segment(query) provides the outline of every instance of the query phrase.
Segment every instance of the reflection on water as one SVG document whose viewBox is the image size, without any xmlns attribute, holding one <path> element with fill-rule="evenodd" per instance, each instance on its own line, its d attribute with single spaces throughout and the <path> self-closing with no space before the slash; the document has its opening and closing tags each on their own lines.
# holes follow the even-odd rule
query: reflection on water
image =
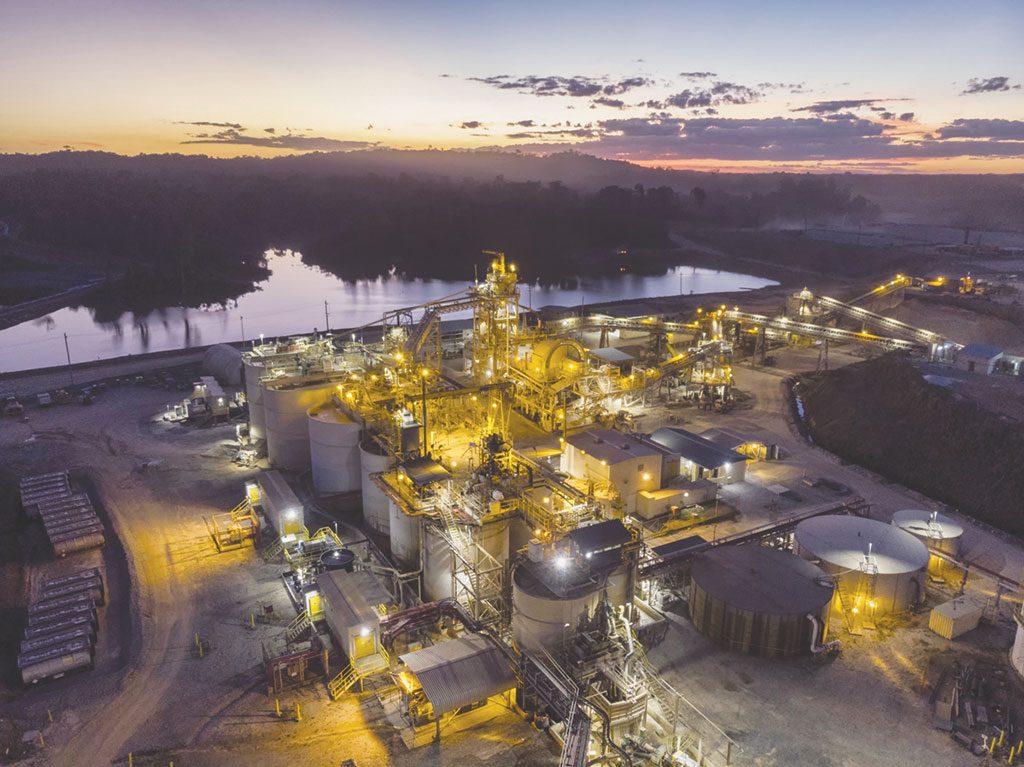
<svg viewBox="0 0 1024 767">
<path fill-rule="evenodd" d="M 72 362 L 77 362 L 245 339 L 312 332 L 314 328 L 323 329 L 328 318 L 333 328 L 355 327 L 378 321 L 387 310 L 420 304 L 464 289 L 469 283 L 437 280 L 406 279 L 393 275 L 347 282 L 301 262 L 299 254 L 286 251 L 267 256 L 272 276 L 227 305 L 198 308 L 166 307 L 144 315 L 124 314 L 114 322 L 98 323 L 86 308 L 65 308 L 45 317 L 0 331 L 0 371 L 21 370 L 65 363 L 64 333 L 67 333 Z M 708 293 L 761 287 L 775 283 L 761 278 L 692 267 L 677 267 L 660 276 L 621 275 L 598 278 L 580 277 L 560 285 L 522 285 L 522 304 L 536 308 L 548 305 L 574 306 L 639 297 Z"/>
</svg>

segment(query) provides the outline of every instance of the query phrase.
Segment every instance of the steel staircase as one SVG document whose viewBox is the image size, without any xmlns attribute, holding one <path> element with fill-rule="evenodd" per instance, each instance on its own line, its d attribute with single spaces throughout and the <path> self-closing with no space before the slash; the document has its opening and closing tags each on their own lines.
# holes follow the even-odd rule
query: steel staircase
<svg viewBox="0 0 1024 767">
<path fill-rule="evenodd" d="M 307 612 L 302 610 L 285 630 L 285 640 L 287 644 L 293 643 L 308 629 L 312 627 L 312 622 Z"/>
</svg>

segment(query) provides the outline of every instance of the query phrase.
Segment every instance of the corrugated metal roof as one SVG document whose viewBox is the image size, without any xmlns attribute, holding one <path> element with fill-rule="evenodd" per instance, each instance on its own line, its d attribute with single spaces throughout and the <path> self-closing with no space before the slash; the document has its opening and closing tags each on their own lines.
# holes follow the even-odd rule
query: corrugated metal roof
<svg viewBox="0 0 1024 767">
<path fill-rule="evenodd" d="M 649 439 L 668 450 L 706 469 L 716 469 L 727 464 L 745 462 L 749 458 L 732 450 L 723 449 L 713 442 L 698 435 L 682 429 L 667 427 L 657 429 Z"/>
<path fill-rule="evenodd" d="M 569 537 L 584 555 L 588 553 L 603 551 L 610 548 L 622 545 L 630 541 L 631 536 L 628 530 L 620 520 L 608 520 L 579 527 L 569 533 Z"/>
<path fill-rule="evenodd" d="M 509 662 L 496 645 L 484 635 L 471 634 L 463 637 L 402 655 L 400 659 L 417 678 L 436 715 L 440 715 L 511 689 L 515 684 L 515 678 Z"/>
<path fill-rule="evenodd" d="M 401 469 L 415 485 L 419 486 L 446 480 L 451 478 L 450 472 L 438 462 L 428 457 L 422 457 L 413 460 L 407 461 L 401 465 Z"/>
<path fill-rule="evenodd" d="M 1003 354 L 1004 350 L 996 346 L 980 343 L 972 343 L 963 347 L 959 352 L 960 356 L 967 357 L 978 358 L 988 360 L 999 356 Z"/>
<path fill-rule="evenodd" d="M 262 499 L 263 504 L 273 510 L 280 511 L 291 508 L 302 510 L 303 506 L 282 475 L 276 470 L 268 470 L 261 473 L 258 479 L 258 483 L 261 489 Z"/>
<path fill-rule="evenodd" d="M 658 456 L 662 454 L 656 446 L 648 444 L 630 435 L 607 429 L 592 429 L 569 436 L 566 441 L 575 448 L 613 465 L 625 461 L 644 456 Z"/>
</svg>

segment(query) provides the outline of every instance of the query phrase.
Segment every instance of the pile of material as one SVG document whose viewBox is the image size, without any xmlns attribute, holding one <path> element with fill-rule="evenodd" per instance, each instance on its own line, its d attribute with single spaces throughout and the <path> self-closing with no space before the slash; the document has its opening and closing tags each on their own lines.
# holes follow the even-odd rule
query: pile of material
<svg viewBox="0 0 1024 767">
<path fill-rule="evenodd" d="M 24 684 L 33 684 L 47 678 L 59 678 L 72 671 L 92 667 L 97 629 L 97 607 L 104 604 L 104 589 L 101 573 L 96 567 L 47 580 L 38 598 L 29 605 L 27 623 L 20 646 L 17 665 Z"/>
<path fill-rule="evenodd" d="M 817 443 L 849 461 L 862 465 L 902 484 L 1014 534 L 1024 534 L 1024 518 L 1020 514 L 1020 500 L 1024 495 L 1024 434 L 1017 423 L 1010 422 L 941 387 L 929 384 L 906 359 L 894 354 L 833 370 L 803 385 L 800 392 L 812 436 Z"/>
<path fill-rule="evenodd" d="M 40 517 L 55 555 L 62 557 L 70 553 L 98 547 L 105 543 L 104 528 L 87 494 L 73 492 L 67 471 L 23 478 L 20 483 L 22 505 L 29 517 Z"/>
</svg>

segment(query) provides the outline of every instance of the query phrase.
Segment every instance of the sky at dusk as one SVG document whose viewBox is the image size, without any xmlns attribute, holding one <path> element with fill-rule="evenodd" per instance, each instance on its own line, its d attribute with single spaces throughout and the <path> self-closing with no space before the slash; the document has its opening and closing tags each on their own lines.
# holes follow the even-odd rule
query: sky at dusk
<svg viewBox="0 0 1024 767">
<path fill-rule="evenodd" d="M 728 170 L 799 169 L 954 172 L 1024 172 L 1024 3 L 1019 0 L 808 2 L 456 2 L 226 1 L 110 2 L 35 0 L 0 3 L 0 151 L 39 153 L 68 147 L 125 153 L 158 152 L 275 156 L 293 152 L 370 148 L 510 148 L 543 153 L 568 149 L 655 166 Z"/>
</svg>

